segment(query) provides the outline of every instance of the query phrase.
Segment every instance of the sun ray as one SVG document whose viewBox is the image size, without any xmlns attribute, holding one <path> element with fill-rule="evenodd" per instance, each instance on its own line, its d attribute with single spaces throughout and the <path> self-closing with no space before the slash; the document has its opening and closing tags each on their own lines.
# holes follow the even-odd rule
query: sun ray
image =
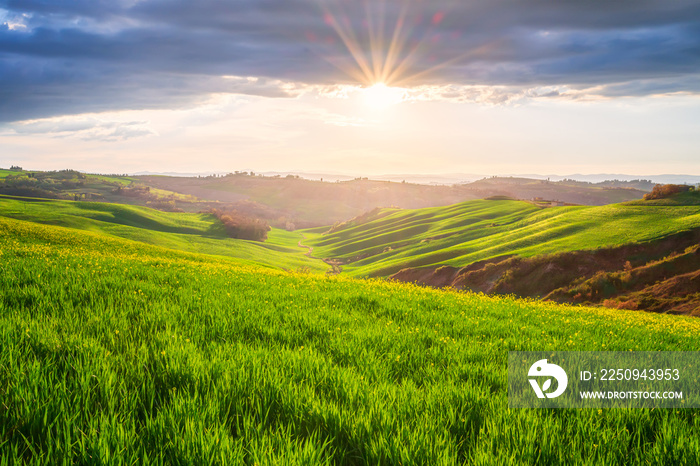
<svg viewBox="0 0 700 466">
<path fill-rule="evenodd" d="M 380 81 L 388 84 L 392 83 L 389 77 L 398 57 L 403 49 L 404 45 L 404 40 L 402 37 L 402 33 L 404 28 L 405 20 L 408 11 L 407 4 L 403 3 L 393 31 L 392 38 L 387 53 L 381 73 Z"/>
<path fill-rule="evenodd" d="M 492 43 L 468 51 L 455 57 L 434 63 L 437 47 L 444 37 L 458 35 L 459 31 L 444 27 L 444 23 L 450 12 L 443 9 L 425 11 L 431 4 L 406 0 L 396 0 L 396 4 L 381 0 L 364 0 L 360 2 L 351 2 L 327 0 L 317 0 L 321 6 L 326 24 L 333 29 L 348 52 L 350 60 L 341 63 L 338 59 L 328 61 L 368 89 L 378 84 L 388 87 L 413 85 L 439 70 L 446 68 L 468 59 L 485 55 L 497 45 Z"/>
<path fill-rule="evenodd" d="M 366 17 L 369 40 L 370 53 L 373 73 L 372 81 L 376 82 L 380 74 L 380 70 L 382 61 L 383 43 L 383 32 L 384 26 L 383 15 L 384 1 L 379 2 L 380 11 L 378 15 L 379 19 L 378 23 L 375 28 L 374 15 L 371 10 L 369 0 L 364 0 L 364 6 Z"/>
<path fill-rule="evenodd" d="M 362 72 L 357 66 L 353 66 L 345 62 L 339 62 L 331 58 L 321 55 L 321 58 L 335 67 L 353 79 L 358 82 L 367 84 L 369 83 L 367 75 Z"/>
<path fill-rule="evenodd" d="M 467 59 L 485 55 L 496 47 L 501 41 L 494 41 L 471 50 L 463 54 L 452 59 L 441 62 L 431 67 L 400 79 L 395 84 L 405 84 L 417 79 L 422 78 L 434 72 Z"/>
<path fill-rule="evenodd" d="M 409 68 L 415 61 L 421 48 L 425 46 L 429 43 L 429 38 L 434 34 L 435 28 L 442 20 L 444 13 L 442 15 L 439 21 L 436 21 L 437 13 L 433 17 L 429 27 L 424 32 L 422 36 L 411 48 L 409 52 L 398 65 L 394 67 L 391 73 L 387 78 L 387 81 L 392 82 L 397 81 L 400 76 L 409 69 Z"/>
<path fill-rule="evenodd" d="M 322 7 L 324 12 L 324 21 L 333 28 L 357 63 L 364 77 L 362 81 L 366 84 L 370 84 L 372 81 L 372 72 L 361 48 L 351 27 L 347 27 L 347 32 L 344 28 L 332 13 L 324 4 Z"/>
</svg>

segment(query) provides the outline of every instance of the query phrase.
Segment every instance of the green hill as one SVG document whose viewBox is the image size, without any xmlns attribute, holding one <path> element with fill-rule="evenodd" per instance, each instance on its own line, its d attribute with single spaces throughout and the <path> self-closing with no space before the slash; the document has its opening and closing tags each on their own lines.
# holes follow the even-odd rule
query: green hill
<svg viewBox="0 0 700 466">
<path fill-rule="evenodd" d="M 291 175 L 284 177 L 266 177 L 242 172 L 224 176 L 190 177 L 158 176 L 142 176 L 137 179 L 142 183 L 152 187 L 195 196 L 199 198 L 229 203 L 252 202 L 265 206 L 270 210 L 268 220 L 283 217 L 300 226 L 317 226 L 343 221 L 377 207 L 394 206 L 413 209 L 448 205 L 470 199 L 479 199 L 494 196 L 506 196 L 518 199 L 530 199 L 537 197 L 569 203 L 591 205 L 602 205 L 640 199 L 645 192 L 637 187 L 650 187 L 647 183 L 627 182 L 607 182 L 594 184 L 569 180 L 555 182 L 522 178 L 504 177 L 487 178 L 473 183 L 450 185 L 431 185 L 373 180 L 362 178 L 340 182 L 326 182 L 307 180 Z"/>
<path fill-rule="evenodd" d="M 165 249 L 95 231 L 84 231 L 0 216 L 0 464 L 609 464 L 700 464 L 700 418 L 695 410 L 601 409 L 555 410 L 507 409 L 507 352 L 514 350 L 643 350 L 700 351 L 700 320 L 626 311 L 564 306 L 531 301 L 421 288 L 413 285 L 295 273 L 249 266 L 227 259 Z M 137 228 L 123 223 L 159 226 L 158 234 L 196 236 L 192 231 L 207 231 L 206 218 L 162 218 L 137 208 L 115 226 Z M 515 203 L 481 208 L 485 217 L 505 208 L 515 223 L 542 214 Z M 107 212 L 98 210 L 84 217 L 85 225 L 96 225 Z"/>
<path fill-rule="evenodd" d="M 301 234 L 273 228 L 268 234 L 268 240 L 264 243 L 228 238 L 222 225 L 212 214 L 171 213 L 138 206 L 92 202 L 81 202 L 0 196 L 0 216 L 39 223 L 95 232 L 132 240 L 176 250 L 230 257 L 269 267 L 292 270 L 303 268 L 312 271 L 324 272 L 330 268 L 320 260 L 305 256 L 307 250 L 298 246 Z"/>
<path fill-rule="evenodd" d="M 700 190 L 694 190 L 692 191 L 679 193 L 664 199 L 643 200 L 631 201 L 627 202 L 626 205 L 655 206 L 696 206 L 700 205 Z"/>
<path fill-rule="evenodd" d="M 0 179 L 3 178 L 4 178 L 10 175 L 15 175 L 18 173 L 17 171 L 13 170 L 4 169 L 0 168 Z"/>
<path fill-rule="evenodd" d="M 320 229 L 306 231 L 309 238 L 306 244 L 314 246 L 314 256 L 334 259 L 342 264 L 343 272 L 351 276 L 389 276 L 404 268 L 449 265 L 460 267 L 483 260 L 514 255 L 529 257 L 539 255 L 611 247 L 652 240 L 700 227 L 700 212 L 696 206 L 685 206 L 622 204 L 602 206 L 580 206 L 543 208 L 521 201 L 479 200 L 442 207 L 410 210 L 388 209 L 377 211 L 375 216 L 357 224 L 351 222 L 324 235 Z"/>
</svg>

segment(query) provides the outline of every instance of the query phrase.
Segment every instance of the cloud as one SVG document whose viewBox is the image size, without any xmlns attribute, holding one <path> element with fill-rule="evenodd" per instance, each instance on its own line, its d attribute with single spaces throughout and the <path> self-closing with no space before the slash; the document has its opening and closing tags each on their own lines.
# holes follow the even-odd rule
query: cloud
<svg viewBox="0 0 700 466">
<path fill-rule="evenodd" d="M 24 135 L 43 135 L 60 138 L 76 138 L 86 141 L 97 141 L 110 142 L 123 141 L 129 139 L 157 134 L 148 125 L 148 121 L 129 121 L 107 120 L 89 116 L 76 116 L 72 117 L 52 118 L 21 122 L 10 125 L 10 131 L 15 134 Z"/>
<path fill-rule="evenodd" d="M 505 87 L 521 94 L 538 87 L 606 88 L 608 97 L 654 93 L 696 92 L 700 69 L 700 4 L 695 0 L 603 0 L 554 2 L 542 0 L 491 0 L 487 2 L 409 2 L 394 0 L 383 2 L 343 2 L 339 0 L 95 0 L 7 0 L 0 3 L 0 122 L 121 109 L 174 108 L 197 104 L 213 92 L 245 93 L 276 97 L 294 97 L 304 86 L 358 83 L 369 74 L 385 74 L 404 86 L 467 86 Z M 393 61 L 387 51 L 395 31 L 398 45 Z M 246 82 L 225 77 L 257 77 L 258 81 Z"/>
</svg>

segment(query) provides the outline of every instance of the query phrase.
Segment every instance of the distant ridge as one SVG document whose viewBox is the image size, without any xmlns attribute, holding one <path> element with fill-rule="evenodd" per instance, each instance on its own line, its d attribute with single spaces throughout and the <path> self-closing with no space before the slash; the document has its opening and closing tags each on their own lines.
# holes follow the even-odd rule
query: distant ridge
<svg viewBox="0 0 700 466">
<path fill-rule="evenodd" d="M 403 182 L 404 181 L 417 184 L 433 184 L 448 185 L 472 182 L 491 176 L 525 178 L 542 180 L 559 181 L 567 179 L 595 183 L 611 180 L 629 181 L 638 179 L 647 180 L 660 184 L 700 184 L 700 175 L 669 174 L 653 175 L 638 175 L 606 173 L 594 174 L 572 174 L 566 175 L 544 174 L 517 174 L 513 173 L 493 175 L 486 175 L 466 173 L 442 174 L 383 174 L 377 175 L 355 174 L 347 174 L 331 172 L 281 171 L 253 171 L 264 176 L 282 176 L 293 175 L 310 180 L 337 181 L 347 181 L 357 178 L 365 177 L 371 180 Z M 218 175 L 224 175 L 235 170 L 229 171 L 217 171 L 190 173 L 172 172 L 159 172 L 143 171 L 130 174 L 136 176 L 159 176 L 190 177 Z M 237 171 L 250 172 L 250 168 Z"/>
<path fill-rule="evenodd" d="M 514 176 L 538 179 L 549 179 L 552 181 L 558 181 L 566 179 L 572 179 L 578 181 L 585 181 L 595 183 L 610 180 L 630 181 L 639 179 L 646 180 L 650 180 L 655 183 L 662 184 L 696 184 L 700 183 L 700 175 L 694 175 L 669 174 L 655 175 L 640 175 L 618 174 L 586 174 L 556 175 L 522 174 L 517 175 L 503 175 L 506 176 Z"/>
</svg>

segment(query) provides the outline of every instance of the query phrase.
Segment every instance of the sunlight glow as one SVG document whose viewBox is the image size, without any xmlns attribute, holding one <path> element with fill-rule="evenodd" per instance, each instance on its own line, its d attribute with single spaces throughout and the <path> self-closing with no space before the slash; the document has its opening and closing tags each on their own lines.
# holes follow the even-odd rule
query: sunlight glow
<svg viewBox="0 0 700 466">
<path fill-rule="evenodd" d="M 398 87 L 390 87 L 382 83 L 378 83 L 362 90 L 362 96 L 366 104 L 367 105 L 374 108 L 381 109 L 403 102 L 406 98 L 406 90 Z"/>
</svg>

